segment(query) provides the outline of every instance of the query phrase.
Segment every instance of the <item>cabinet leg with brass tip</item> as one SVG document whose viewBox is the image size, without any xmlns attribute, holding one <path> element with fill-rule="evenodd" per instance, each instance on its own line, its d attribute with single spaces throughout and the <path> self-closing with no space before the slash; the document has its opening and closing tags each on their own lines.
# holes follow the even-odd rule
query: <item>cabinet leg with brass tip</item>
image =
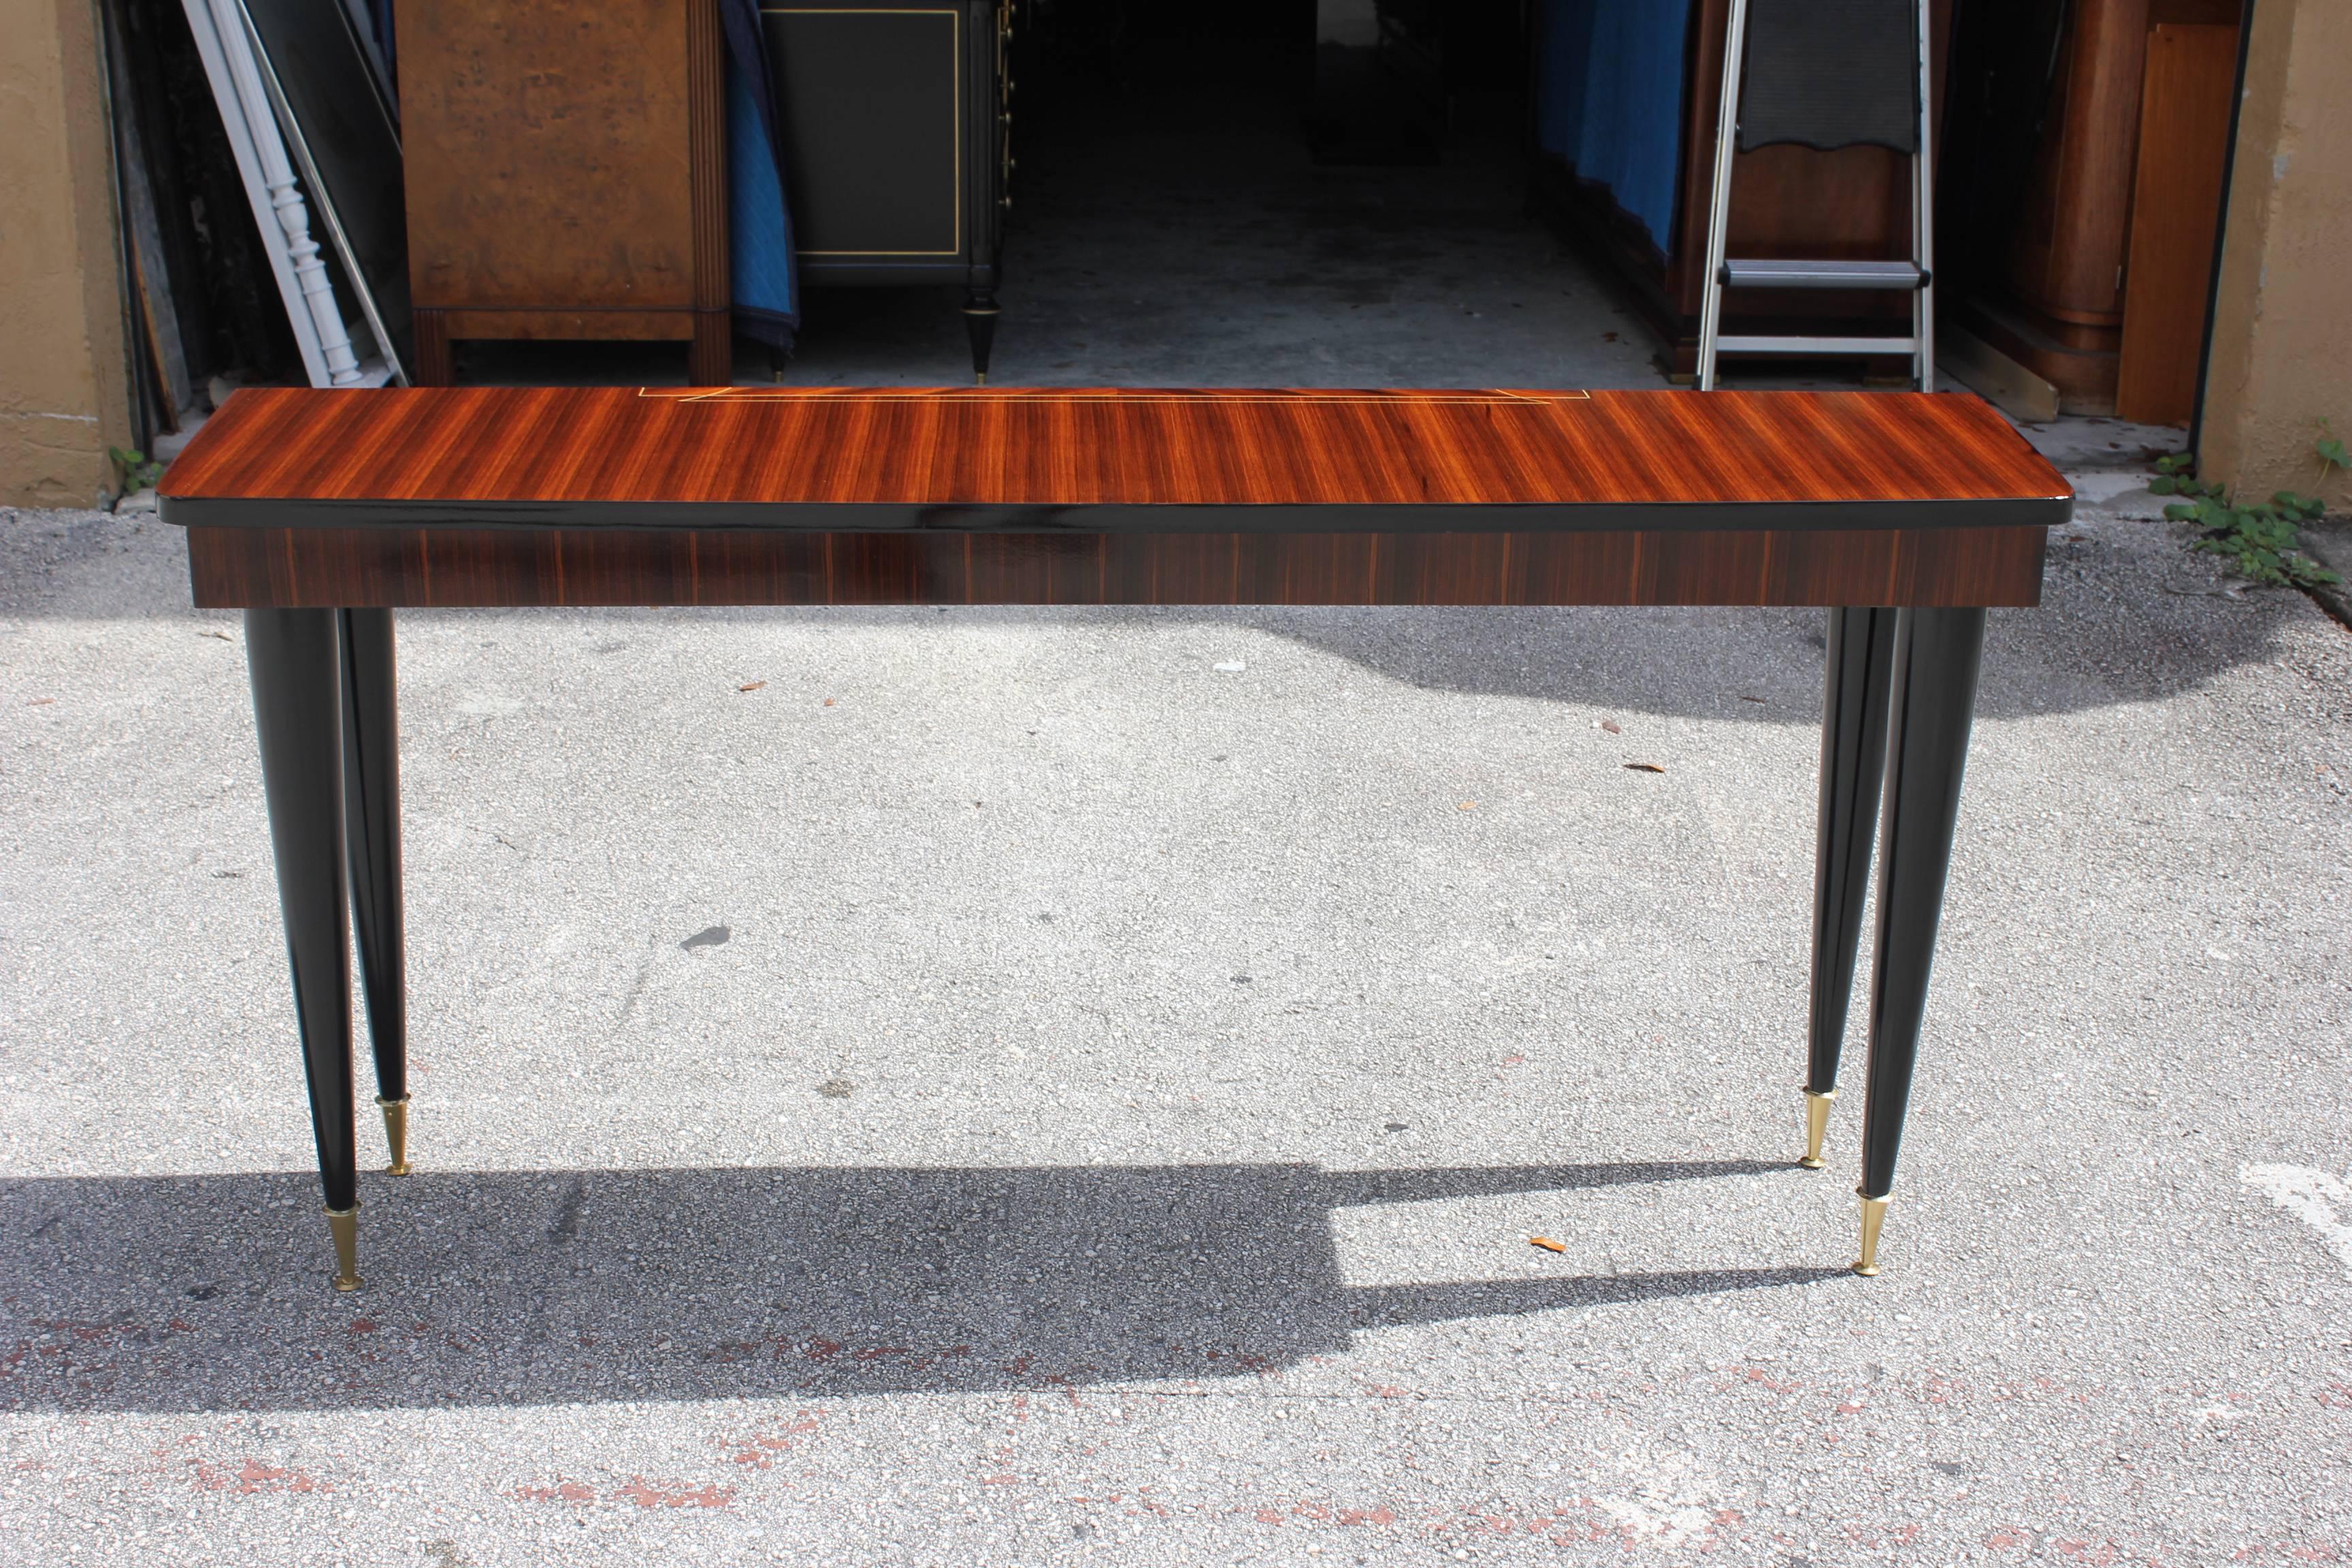
<svg viewBox="0 0 2352 1568">
<path fill-rule="evenodd" d="M 1876 1277 L 1880 1272 L 1877 1258 L 1883 1224 L 1889 1198 L 1863 1195 L 1861 1199 L 1861 1235 L 1860 1256 L 1853 1268 L 1856 1274 L 1864 1277 Z"/>
<path fill-rule="evenodd" d="M 327 1208 L 325 1212 L 328 1218 L 337 1257 L 338 1271 L 333 1280 L 333 1288 L 340 1292 L 349 1292 L 360 1288 L 362 1281 L 356 1269 L 356 1224 L 360 1205 L 355 1201 L 351 1207 L 344 1209 Z"/>
<path fill-rule="evenodd" d="M 1824 1163 L 1822 1152 L 1832 1108 L 1836 1097 L 1835 1089 L 1819 1092 L 1809 1089 L 1805 1091 L 1807 1131 L 1806 1152 L 1798 1163 L 1804 1168 L 1816 1170 L 1823 1168 Z"/>
<path fill-rule="evenodd" d="M 390 1099 L 378 1095 L 376 1102 L 382 1110 L 390 1157 L 387 1173 L 398 1177 L 412 1173 L 407 1156 L 406 1114 L 409 1101 L 406 1097 Z"/>
<path fill-rule="evenodd" d="M 999 313 L 999 307 L 993 293 L 975 289 L 969 292 L 964 310 L 976 386 L 987 385 L 992 342 Z"/>
</svg>

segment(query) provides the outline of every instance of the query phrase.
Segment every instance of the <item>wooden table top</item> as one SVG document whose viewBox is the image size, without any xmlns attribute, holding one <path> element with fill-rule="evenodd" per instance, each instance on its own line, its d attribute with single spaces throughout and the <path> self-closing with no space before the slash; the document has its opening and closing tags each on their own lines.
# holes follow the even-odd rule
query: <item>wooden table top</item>
<svg viewBox="0 0 2352 1568">
<path fill-rule="evenodd" d="M 1657 529 L 1888 529 L 2049 526 L 2068 517 L 2072 493 L 2063 478 L 1992 409 L 1969 394 L 1321 390 L 436 388 L 239 390 L 205 426 L 160 487 L 163 519 L 201 527 L 593 527 L 1046 533 Z"/>
</svg>

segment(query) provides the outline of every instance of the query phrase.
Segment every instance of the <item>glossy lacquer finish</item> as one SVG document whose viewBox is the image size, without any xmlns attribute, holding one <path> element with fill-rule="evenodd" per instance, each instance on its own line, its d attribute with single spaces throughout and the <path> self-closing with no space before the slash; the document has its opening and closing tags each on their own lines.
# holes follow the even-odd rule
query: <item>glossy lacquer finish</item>
<svg viewBox="0 0 2352 1568">
<path fill-rule="evenodd" d="M 570 526 L 993 529 L 1000 531 L 1230 531 L 1232 521 L 1187 519 L 1183 509 L 1404 509 L 1414 529 L 2023 526 L 2063 520 L 2067 486 L 1999 415 L 1970 395 L 1837 393 L 1535 392 L 474 388 L 240 391 L 206 424 L 162 487 L 168 521 L 238 526 L 343 525 L 379 521 L 366 502 L 400 502 L 383 521 Z M 1389 529 L 1398 521 L 1266 514 L 1239 528 Z M 1528 517 L 1440 516 L 1446 509 L 1534 508 Z"/>
<path fill-rule="evenodd" d="M 341 671 L 345 843 L 359 957 L 380 1098 L 395 1102 L 406 1100 L 406 1010 L 394 616 L 388 609 L 356 608 L 338 612 Z"/>
<path fill-rule="evenodd" d="M 2041 527 L 1888 530 L 1694 530 L 1477 533 L 999 533 L 408 527 L 189 529 L 192 585 L 197 605 L 416 606 L 1032 604 L 1036 605 L 2030 605 L 2038 601 L 2046 531 Z"/>
<path fill-rule="evenodd" d="M 1831 610 L 1828 620 L 1823 729 L 1822 740 L 1807 1090 L 1819 1096 L 1835 1093 L 1857 958 L 1872 847 L 1885 762 L 1886 721 L 1898 613 L 1879 607 Z"/>
<path fill-rule="evenodd" d="M 357 1201 L 353 1141 L 348 907 L 344 843 L 344 741 L 341 723 L 341 656 L 337 616 L 327 611 L 255 609 L 245 615 L 246 641 L 278 889 L 293 985 L 297 1028 L 308 1084 L 326 1207 L 348 1212 Z"/>
<path fill-rule="evenodd" d="M 1871 1003 L 1869 1077 L 1864 1124 L 1864 1197 L 1876 1199 L 1889 1195 L 1913 1079 L 1958 813 L 1986 622 L 1983 610 L 1907 610 L 1898 618 L 1887 742 L 1886 793 L 1880 836 L 1875 965 Z"/>
<path fill-rule="evenodd" d="M 1996 414 L 1969 395 L 1501 392 L 677 391 L 586 388 L 241 392 L 207 425 L 163 487 L 165 519 L 188 525 L 199 605 L 363 605 L 1023 603 L 2007 605 L 2037 603 L 2045 530 L 2069 509 L 2067 486 Z"/>
</svg>

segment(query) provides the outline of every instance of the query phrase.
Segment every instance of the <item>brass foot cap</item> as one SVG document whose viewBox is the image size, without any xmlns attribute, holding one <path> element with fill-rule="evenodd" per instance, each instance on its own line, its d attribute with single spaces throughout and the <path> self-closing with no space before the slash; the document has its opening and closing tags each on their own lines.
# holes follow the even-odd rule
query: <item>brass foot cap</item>
<svg viewBox="0 0 2352 1568">
<path fill-rule="evenodd" d="M 409 1101 L 406 1096 L 394 1100 L 378 1096 L 376 1100 L 383 1116 L 390 1157 L 387 1173 L 395 1176 L 405 1176 L 411 1173 L 412 1168 L 407 1157 L 406 1112 Z"/>
<path fill-rule="evenodd" d="M 341 1210 L 325 1209 L 337 1258 L 337 1271 L 332 1279 L 333 1288 L 339 1292 L 355 1291 L 363 1283 L 356 1269 L 356 1226 L 359 1205 L 355 1201 L 351 1208 Z"/>
<path fill-rule="evenodd" d="M 1877 1259 L 1884 1220 L 1889 1199 L 1883 1196 L 1874 1198 L 1863 1194 L 1861 1208 L 1861 1237 L 1860 1257 L 1852 1268 L 1857 1275 L 1866 1278 L 1876 1277 L 1880 1271 Z"/>
<path fill-rule="evenodd" d="M 1832 1107 L 1836 1098 L 1836 1090 L 1818 1091 L 1805 1091 L 1807 1131 L 1807 1150 L 1798 1163 L 1802 1169 L 1822 1169 L 1825 1163 L 1822 1152 Z"/>
</svg>

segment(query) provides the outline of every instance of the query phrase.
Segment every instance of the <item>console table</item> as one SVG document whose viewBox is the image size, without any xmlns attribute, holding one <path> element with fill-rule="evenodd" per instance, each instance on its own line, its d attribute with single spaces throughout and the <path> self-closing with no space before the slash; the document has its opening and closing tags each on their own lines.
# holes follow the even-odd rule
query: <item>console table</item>
<svg viewBox="0 0 2352 1568">
<path fill-rule="evenodd" d="M 354 928 L 393 1173 L 406 1173 L 406 1043 L 392 610 L 400 606 L 1036 604 L 1822 605 L 1831 608 L 1820 795 L 1803 1165 L 1820 1168 L 1856 963 L 1874 824 L 1879 827 L 1875 952 L 1869 993 L 1859 1273 L 1874 1274 L 1921 1029 L 1989 607 L 2038 604 L 2047 529 L 2071 515 L 2067 483 L 1988 406 L 1969 395 L 1685 392 L 464 388 L 238 391 L 204 427 L 161 487 L 163 519 L 187 528 L 194 604 L 243 609 L 270 827 L 339 1289 L 359 1286 L 349 942 Z"/>
</svg>

